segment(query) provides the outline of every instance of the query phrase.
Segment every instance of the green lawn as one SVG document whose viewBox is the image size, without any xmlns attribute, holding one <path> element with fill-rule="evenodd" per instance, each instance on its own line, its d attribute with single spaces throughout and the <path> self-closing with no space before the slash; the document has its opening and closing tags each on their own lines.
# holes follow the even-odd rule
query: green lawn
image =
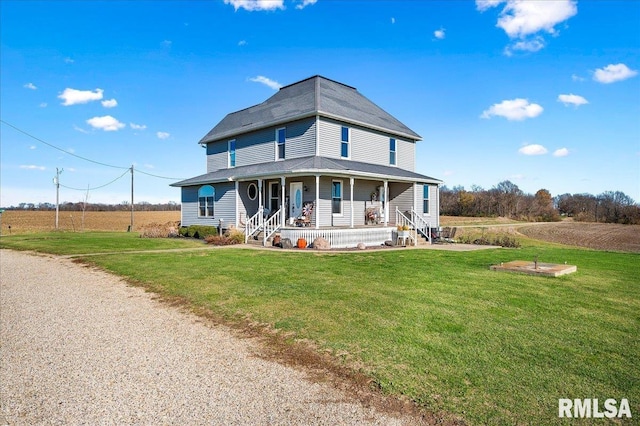
<svg viewBox="0 0 640 426">
<path fill-rule="evenodd" d="M 374 251 L 324 254 L 232 249 L 161 253 L 127 253 L 88 257 L 89 262 L 135 280 L 158 293 L 180 297 L 233 321 L 248 314 L 251 318 L 310 340 L 373 377 L 384 393 L 406 395 L 424 407 L 458 416 L 471 424 L 558 424 L 558 398 L 629 398 L 634 421 L 640 414 L 640 255 L 576 249 L 524 241 L 522 249 L 505 249 L 471 252 L 452 252 L 425 250 Z M 558 279 L 490 272 L 490 264 L 519 259 L 532 260 L 537 255 L 542 262 L 577 264 L 578 272 Z M 2 247 L 11 246 L 13 241 L 2 238 Z M 567 424 L 582 424 L 571 419 Z"/>
<path fill-rule="evenodd" d="M 185 239 L 162 239 L 140 238 L 139 233 L 107 232 L 50 232 L 46 233 L 39 233 L 21 234 L 8 236 L 4 234 L 0 239 L 0 248 L 10 248 L 18 250 L 30 250 L 61 255 L 72 255 L 109 252 L 125 252 L 145 250 L 158 250 L 203 247 L 205 243 L 201 240 Z"/>
</svg>

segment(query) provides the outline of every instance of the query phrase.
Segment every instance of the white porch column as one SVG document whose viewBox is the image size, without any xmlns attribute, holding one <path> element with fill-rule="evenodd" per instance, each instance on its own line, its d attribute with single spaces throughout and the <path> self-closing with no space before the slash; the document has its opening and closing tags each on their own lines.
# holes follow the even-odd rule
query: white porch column
<svg viewBox="0 0 640 426">
<path fill-rule="evenodd" d="M 354 229 L 354 203 L 353 205 L 354 197 L 354 178 L 350 176 L 350 227 Z"/>
<path fill-rule="evenodd" d="M 389 207 L 388 186 L 388 181 L 385 180 L 384 183 L 384 223 L 385 227 L 388 226 L 389 216 Z"/>
<path fill-rule="evenodd" d="M 286 217 L 286 209 L 285 200 L 286 202 L 285 193 L 286 188 L 285 183 L 285 178 L 283 175 L 281 178 L 281 223 L 283 227 L 285 225 Z"/>
<path fill-rule="evenodd" d="M 413 187 L 413 204 L 412 209 L 417 213 L 415 214 L 419 214 L 418 211 L 417 207 L 418 203 L 418 186 L 417 182 L 414 182 Z M 415 220 L 413 217 L 412 220 Z"/>
<path fill-rule="evenodd" d="M 316 225 L 315 228 L 318 229 L 320 228 L 319 202 L 320 200 L 320 175 L 316 175 L 315 178 L 315 206 L 314 204 L 315 221 Z"/>
<path fill-rule="evenodd" d="M 258 179 L 258 188 L 259 206 L 259 210 L 264 208 L 263 199 L 263 181 L 262 179 Z M 262 213 L 259 217 L 259 222 L 261 227 L 263 223 L 264 216 Z"/>
<path fill-rule="evenodd" d="M 235 180 L 235 227 L 238 228 L 239 222 L 239 202 L 240 198 L 239 195 L 239 182 Z"/>
</svg>

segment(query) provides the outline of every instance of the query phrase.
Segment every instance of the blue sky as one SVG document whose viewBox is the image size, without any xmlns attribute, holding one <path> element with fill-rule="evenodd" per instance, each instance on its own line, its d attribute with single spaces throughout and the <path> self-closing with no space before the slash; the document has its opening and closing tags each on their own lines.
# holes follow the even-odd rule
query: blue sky
<svg viewBox="0 0 640 426">
<path fill-rule="evenodd" d="M 167 186 L 177 180 L 205 173 L 205 155 L 197 142 L 228 113 L 262 102 L 282 86 L 318 74 L 351 85 L 423 137 L 417 148 L 416 171 L 443 180 L 448 187 L 477 185 L 487 189 L 507 179 L 528 193 L 545 188 L 554 194 L 620 190 L 640 202 L 640 1 L 371 1 L 303 0 L 119 1 L 4 1 L 0 2 L 1 81 L 1 113 L 0 204 L 5 207 L 23 202 L 55 202 L 55 168 L 62 168 L 60 201 L 81 202 L 89 186 L 89 202 L 119 203 L 130 199 L 130 175 L 125 168 L 135 165 L 135 202 L 180 202 L 179 189 Z"/>
</svg>

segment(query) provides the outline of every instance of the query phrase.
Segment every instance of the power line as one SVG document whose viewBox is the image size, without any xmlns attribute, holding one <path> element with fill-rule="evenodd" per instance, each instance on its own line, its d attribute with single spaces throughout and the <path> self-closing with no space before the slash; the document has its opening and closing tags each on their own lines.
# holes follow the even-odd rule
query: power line
<svg viewBox="0 0 640 426">
<path fill-rule="evenodd" d="M 121 169 L 128 171 L 132 168 L 132 166 L 128 167 L 117 166 L 90 159 L 76 154 L 63 149 L 41 139 L 9 123 L 4 120 L 0 119 L 0 122 L 29 137 L 52 148 L 62 152 L 66 154 L 89 162 L 107 167 Z M 185 178 L 170 177 L 162 176 L 142 171 L 138 169 L 137 172 L 153 177 L 162 179 L 173 180 L 179 180 Z M 111 182 L 102 186 L 92 189 L 97 189 L 110 184 L 124 175 L 123 175 Z M 67 188 L 69 189 L 80 190 L 75 188 Z"/>
<path fill-rule="evenodd" d="M 127 167 L 123 167 L 112 165 L 97 161 L 81 156 L 58 147 L 39 138 L 30 134 L 27 132 L 1 119 L 0 118 L 0 122 L 31 138 L 48 146 L 64 153 L 81 159 L 86 161 L 107 167 L 122 169 L 130 169 Z"/>
<path fill-rule="evenodd" d="M 109 182 L 103 185 L 91 188 L 75 188 L 67 186 L 60 184 L 60 186 L 67 189 L 81 191 L 89 191 L 103 188 L 110 185 L 123 177 L 128 173 L 129 173 L 130 169 L 127 169 L 123 174 Z"/>
</svg>

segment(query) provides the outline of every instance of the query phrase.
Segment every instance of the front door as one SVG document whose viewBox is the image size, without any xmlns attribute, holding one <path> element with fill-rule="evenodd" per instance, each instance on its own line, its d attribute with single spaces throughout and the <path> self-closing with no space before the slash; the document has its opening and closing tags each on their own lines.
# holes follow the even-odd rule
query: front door
<svg viewBox="0 0 640 426">
<path fill-rule="evenodd" d="M 303 195 L 303 182 L 291 182 L 290 185 L 290 213 L 289 211 L 290 222 L 293 223 L 296 219 L 302 215 Z"/>
</svg>

